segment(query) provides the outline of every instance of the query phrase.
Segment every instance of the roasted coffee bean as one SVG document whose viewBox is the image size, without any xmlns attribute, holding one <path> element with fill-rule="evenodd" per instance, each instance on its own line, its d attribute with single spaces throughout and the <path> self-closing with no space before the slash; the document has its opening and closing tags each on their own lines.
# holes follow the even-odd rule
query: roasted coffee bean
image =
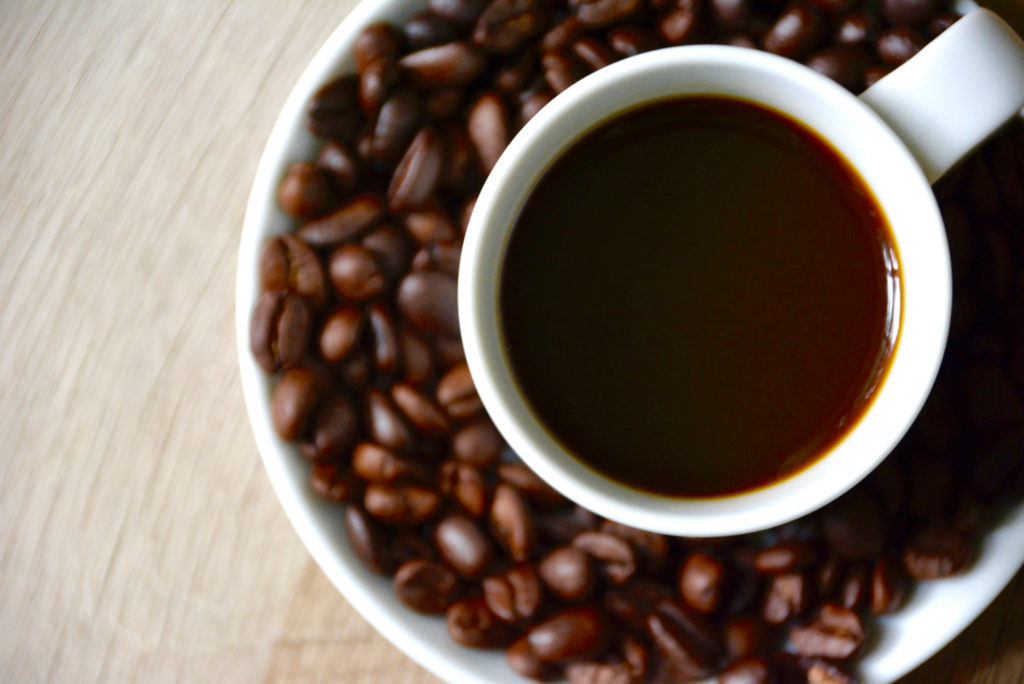
<svg viewBox="0 0 1024 684">
<path fill-rule="evenodd" d="M 509 632 L 502 622 L 491 612 L 483 598 L 478 596 L 457 601 L 450 606 L 446 614 L 446 623 L 450 637 L 459 645 L 472 648 L 495 648 L 501 646 L 508 640 Z"/>
<path fill-rule="evenodd" d="M 452 451 L 455 457 L 461 461 L 475 467 L 484 468 L 494 465 L 500 457 L 505 445 L 503 440 L 491 422 L 484 418 L 462 427 L 452 437 Z"/>
<path fill-rule="evenodd" d="M 432 353 L 429 347 L 424 341 L 409 330 L 401 330 L 400 339 L 401 364 L 406 382 L 416 386 L 422 385 L 434 375 L 435 368 Z"/>
<path fill-rule="evenodd" d="M 321 356 L 330 363 L 335 363 L 343 359 L 358 343 L 363 329 L 363 314 L 359 309 L 347 305 L 343 305 L 334 310 L 326 319 L 320 332 L 319 345 Z"/>
<path fill-rule="evenodd" d="M 901 568 L 894 562 L 886 558 L 880 558 L 875 564 L 872 572 L 871 587 L 870 609 L 873 615 L 883 615 L 890 614 L 898 610 L 902 605 L 906 590 L 906 578 Z"/>
<path fill-rule="evenodd" d="M 934 523 L 910 539 L 905 548 L 903 555 L 904 566 L 911 577 L 923 580 L 937 579 L 950 576 L 964 569 L 972 559 L 973 553 L 970 543 L 963 534 L 947 523 Z"/>
<path fill-rule="evenodd" d="M 346 358 L 340 364 L 339 374 L 346 386 L 351 389 L 357 390 L 365 388 L 368 382 L 372 368 L 369 358 L 364 350 L 357 348 L 348 354 Z"/>
<path fill-rule="evenodd" d="M 573 10 L 580 23 L 588 27 L 601 27 L 620 22 L 641 11 L 643 4 L 642 0 L 569 0 L 569 6 Z"/>
<path fill-rule="evenodd" d="M 483 10 L 486 5 L 485 0 L 428 0 L 428 8 L 437 15 L 455 24 L 462 26 L 472 25 Z"/>
<path fill-rule="evenodd" d="M 288 291 L 306 297 L 316 308 L 323 304 L 326 294 L 326 283 L 322 267 L 317 257 L 310 247 L 290 233 L 283 233 L 268 240 L 264 245 L 260 255 L 259 268 L 261 288 L 265 291 Z"/>
<path fill-rule="evenodd" d="M 459 582 L 455 574 L 442 564 L 425 560 L 411 560 L 402 564 L 394 575 L 393 585 L 396 596 L 404 604 L 417 612 L 429 614 L 443 614 L 453 602 L 458 592 Z"/>
<path fill-rule="evenodd" d="M 351 499 L 359 493 L 359 480 L 352 471 L 343 468 L 336 464 L 324 462 L 314 462 L 311 467 L 309 481 L 311 490 L 320 497 L 332 502 L 339 502 Z"/>
<path fill-rule="evenodd" d="M 350 504 L 345 508 L 344 522 L 349 544 L 355 554 L 368 570 L 376 574 L 386 575 L 391 573 L 393 566 L 393 561 L 386 546 L 383 532 L 379 527 L 361 507 L 356 504 Z"/>
<path fill-rule="evenodd" d="M 711 21 L 718 28 L 724 31 L 733 32 L 742 30 L 749 21 L 752 11 L 750 0 L 710 0 L 709 5 Z"/>
<path fill-rule="evenodd" d="M 440 271 L 453 276 L 458 276 L 459 261 L 461 257 L 461 247 L 456 243 L 429 243 L 416 252 L 413 258 L 412 269 L 422 271 Z"/>
<path fill-rule="evenodd" d="M 438 407 L 432 401 L 410 385 L 403 383 L 398 383 L 391 388 L 391 396 L 394 403 L 413 426 L 420 434 L 430 437 L 445 435 L 449 430 L 448 420 Z"/>
<path fill-rule="evenodd" d="M 680 567 L 678 579 L 679 593 L 688 606 L 701 613 L 710 613 L 716 610 L 721 601 L 724 590 L 724 580 L 725 570 L 723 565 L 720 561 L 704 552 L 696 551 L 687 556 Z"/>
<path fill-rule="evenodd" d="M 860 610 L 864 605 L 868 597 L 869 589 L 869 579 L 867 569 L 863 564 L 857 564 L 849 567 L 844 575 L 843 579 L 839 586 L 838 597 L 839 604 L 850 610 Z"/>
<path fill-rule="evenodd" d="M 621 654 L 633 682 L 638 682 L 646 676 L 649 670 L 650 658 L 648 649 L 641 640 L 632 635 L 627 635 L 619 640 L 617 651 Z"/>
<path fill-rule="evenodd" d="M 315 135 L 322 138 L 330 138 L 345 143 L 352 139 L 361 119 L 357 103 L 358 77 L 346 75 L 328 83 L 318 90 L 306 105 L 305 122 L 308 129 Z"/>
<path fill-rule="evenodd" d="M 388 207 L 394 211 L 403 211 L 422 206 L 438 186 L 444 165 L 443 141 L 433 128 L 425 127 L 418 132 L 406 150 L 392 177 L 388 190 Z"/>
<path fill-rule="evenodd" d="M 439 337 L 434 340 L 434 347 L 436 354 L 441 366 L 446 370 L 465 362 L 465 352 L 460 339 L 451 337 Z"/>
<path fill-rule="evenodd" d="M 960 15 L 953 12 L 945 11 L 935 15 L 928 21 L 927 28 L 928 35 L 933 39 L 937 37 L 960 19 Z"/>
<path fill-rule="evenodd" d="M 894 67 L 902 64 L 915 55 L 925 44 L 924 40 L 916 31 L 906 28 L 891 28 L 881 33 L 878 38 L 876 48 L 878 56 L 885 62 Z"/>
<path fill-rule="evenodd" d="M 297 235 L 309 245 L 317 247 L 330 247 L 357 236 L 378 222 L 383 214 L 383 204 L 379 197 L 373 194 L 364 194 L 355 197 L 330 214 L 301 226 L 297 231 Z"/>
<path fill-rule="evenodd" d="M 366 414 L 367 427 L 372 440 L 385 447 L 399 452 L 411 447 L 413 443 L 413 436 L 412 432 L 388 399 L 380 390 L 371 389 L 367 397 Z"/>
<path fill-rule="evenodd" d="M 442 491 L 453 496 L 465 512 L 471 516 L 477 518 L 481 517 L 487 510 L 488 498 L 488 488 L 483 476 L 478 470 L 471 466 L 454 460 L 449 460 L 442 464 L 439 471 L 440 482 Z"/>
<path fill-rule="evenodd" d="M 523 494 L 538 507 L 553 507 L 563 504 L 567 501 L 561 495 L 526 466 L 521 463 L 501 463 L 496 470 L 501 480 L 513 486 Z M 592 528 L 595 519 L 591 517 L 588 525 L 575 529 L 570 538 L 581 532 Z M 585 509 L 574 509 L 574 514 L 577 510 L 585 512 Z"/>
<path fill-rule="evenodd" d="M 420 524 L 434 516 L 440 506 L 440 498 L 437 493 L 423 486 L 412 484 L 394 486 L 380 483 L 371 483 L 366 487 L 363 503 L 366 510 L 378 520 L 395 526 L 406 526 Z"/>
<path fill-rule="evenodd" d="M 494 85 L 500 92 L 513 96 L 525 89 L 536 75 L 539 61 L 538 52 L 534 49 L 529 48 L 520 52 L 511 62 L 499 69 L 494 79 Z"/>
<path fill-rule="evenodd" d="M 856 0 L 802 0 L 811 6 L 831 14 L 837 14 L 849 11 L 857 4 Z"/>
<path fill-rule="evenodd" d="M 363 246 L 356 244 L 345 244 L 333 251 L 330 256 L 329 267 L 330 280 L 338 294 L 345 299 L 358 302 L 375 297 L 385 288 L 386 281 L 372 253 Z"/>
<path fill-rule="evenodd" d="M 542 64 L 545 81 L 554 93 L 560 93 L 574 83 L 580 76 L 579 70 L 571 59 L 562 52 L 546 52 L 542 57 Z"/>
<path fill-rule="evenodd" d="M 408 265 L 410 250 L 407 240 L 392 227 L 388 225 L 381 225 L 362 239 L 361 244 L 372 253 L 379 267 L 388 278 L 396 278 L 404 272 Z"/>
<path fill-rule="evenodd" d="M 734 614 L 754 609 L 756 601 L 759 597 L 763 582 L 761 577 L 749 572 L 738 571 L 733 573 L 730 583 L 730 590 L 726 595 L 725 600 L 721 609 L 726 614 Z"/>
<path fill-rule="evenodd" d="M 506 660 L 511 669 L 520 675 L 538 681 L 547 681 L 555 679 L 558 675 L 558 668 L 550 664 L 542 662 L 533 652 L 527 637 L 523 636 L 512 643 L 506 650 Z"/>
<path fill-rule="evenodd" d="M 749 656 L 763 654 L 768 646 L 766 629 L 763 622 L 752 615 L 744 615 L 731 618 L 724 623 L 722 630 L 726 654 L 730 660 L 736 660 Z"/>
<path fill-rule="evenodd" d="M 446 214 L 438 208 L 428 206 L 409 213 L 405 218 L 404 223 L 407 230 L 415 239 L 421 243 L 449 242 L 455 239 L 457 235 L 456 229 Z M 416 267 L 414 258 L 414 268 Z"/>
<path fill-rule="evenodd" d="M 924 23 L 944 6 L 943 0 L 881 0 L 879 10 L 885 19 L 895 25 L 910 26 L 916 26 Z"/>
<path fill-rule="evenodd" d="M 293 440 L 303 435 L 315 411 L 322 391 L 313 372 L 306 368 L 299 367 L 288 370 L 275 385 L 271 397 L 271 417 L 273 426 L 280 437 L 286 440 Z"/>
<path fill-rule="evenodd" d="M 636 556 L 631 546 L 624 540 L 612 534 L 594 531 L 586 531 L 577 535 L 572 542 L 572 546 L 582 551 L 596 561 L 602 575 L 613 584 L 622 584 L 630 580 L 637 570 L 637 563 Z"/>
<path fill-rule="evenodd" d="M 838 83 L 849 90 L 857 93 L 862 89 L 864 81 L 864 74 L 870 63 L 870 57 L 866 51 L 858 47 L 848 46 L 833 46 L 814 53 L 806 62 L 807 66 Z"/>
<path fill-rule="evenodd" d="M 278 186 L 277 195 L 278 204 L 285 213 L 300 219 L 311 219 L 323 214 L 336 202 L 334 189 L 327 175 L 312 163 L 306 162 L 297 162 L 290 167 L 284 178 Z"/>
<path fill-rule="evenodd" d="M 789 638 L 796 651 L 802 656 L 823 657 L 835 660 L 844 660 L 854 655 L 863 645 L 865 638 L 864 628 L 856 612 L 833 604 L 824 604 L 814 621 L 804 626 L 796 626 L 790 629 Z"/>
<path fill-rule="evenodd" d="M 619 26 L 608 32 L 608 41 L 612 50 L 622 57 L 629 57 L 661 47 L 657 35 L 645 28 L 635 25 Z"/>
<path fill-rule="evenodd" d="M 757 41 L 751 36 L 746 34 L 735 34 L 726 39 L 725 44 L 735 47 L 739 47 L 747 49 L 758 49 Z"/>
<path fill-rule="evenodd" d="M 446 19 L 431 11 L 427 10 L 416 13 L 409 17 L 402 25 L 402 33 L 406 43 L 412 51 L 417 51 L 447 43 L 456 39 L 459 33 L 458 28 L 455 23 Z"/>
<path fill-rule="evenodd" d="M 754 558 L 754 566 L 758 572 L 769 574 L 777 574 L 790 572 L 808 567 L 815 561 L 815 550 L 808 544 L 790 542 L 777 544 L 758 551 Z"/>
<path fill-rule="evenodd" d="M 407 275 L 398 286 L 397 302 L 404 317 L 421 331 L 427 334 L 438 334 L 457 338 L 459 334 L 459 326 L 456 295 L 456 279 L 449 274 L 436 271 L 416 271 Z"/>
<path fill-rule="evenodd" d="M 865 72 L 865 79 L 864 84 L 865 88 L 869 88 L 880 80 L 890 72 L 890 68 L 885 66 L 877 66 L 877 65 L 868 68 Z"/>
<path fill-rule="evenodd" d="M 356 446 L 352 454 L 352 468 L 360 477 L 369 482 L 384 483 L 393 483 L 415 472 L 414 468 L 410 462 L 400 458 L 384 447 L 368 442 L 363 442 Z"/>
<path fill-rule="evenodd" d="M 768 664 L 763 658 L 755 656 L 748 656 L 733 662 L 721 672 L 718 678 L 718 684 L 769 684 L 773 681 L 772 674 Z"/>
<path fill-rule="evenodd" d="M 360 178 L 359 164 L 355 156 L 344 146 L 334 141 L 328 141 L 321 149 L 316 160 L 316 166 L 329 176 L 335 188 L 343 195 L 350 193 L 355 189 Z"/>
<path fill-rule="evenodd" d="M 564 609 L 531 628 L 526 634 L 532 650 L 541 661 L 555 663 L 586 658 L 600 653 L 606 645 L 609 635 L 607 620 L 594 607 L 578 606 Z"/>
<path fill-rule="evenodd" d="M 397 160 L 402 154 L 421 121 L 422 113 L 422 106 L 418 97 L 410 89 L 399 89 L 388 97 L 381 106 L 373 126 L 369 144 L 368 157 L 379 162 L 391 163 Z"/>
<path fill-rule="evenodd" d="M 669 554 L 668 541 L 664 535 L 627 526 L 611 520 L 606 520 L 601 523 L 601 532 L 614 535 L 628 542 L 631 546 L 647 572 L 654 574 L 660 573 L 665 566 Z"/>
<path fill-rule="evenodd" d="M 467 42 L 452 42 L 422 49 L 404 56 L 400 61 L 401 66 L 407 71 L 414 83 L 424 88 L 447 88 L 464 85 L 476 79 L 485 69 L 487 61 L 485 55 L 479 49 Z"/>
<path fill-rule="evenodd" d="M 381 373 L 393 373 L 397 368 L 400 353 L 397 332 L 393 318 L 384 305 L 379 303 L 374 303 L 369 306 L 367 310 L 372 351 L 375 365 Z"/>
<path fill-rule="evenodd" d="M 535 537 L 533 517 L 527 503 L 516 489 L 506 484 L 498 484 L 495 489 L 490 509 L 490 523 L 494 536 L 507 551 L 510 557 L 517 562 L 525 561 L 529 556 L 533 548 Z"/>
<path fill-rule="evenodd" d="M 475 43 L 489 51 L 499 53 L 511 53 L 524 45 L 526 41 L 545 30 L 548 20 L 546 6 L 538 0 L 491 0 L 480 16 L 473 31 L 473 39 Z"/>
<path fill-rule="evenodd" d="M 394 537 L 390 547 L 391 555 L 395 561 L 397 567 L 410 560 L 425 560 L 432 561 L 437 560 L 437 555 L 430 542 L 418 533 L 413 531 L 401 532 Z"/>
<path fill-rule="evenodd" d="M 562 547 L 552 551 L 542 558 L 538 566 L 539 575 L 551 592 L 565 601 L 577 602 L 588 598 L 596 587 L 595 577 L 590 559 L 587 554 L 573 547 Z"/>
<path fill-rule="evenodd" d="M 463 101 L 463 92 L 456 88 L 449 88 L 432 91 L 425 95 L 423 99 L 423 112 L 429 119 L 439 120 L 454 116 L 458 113 Z"/>
<path fill-rule="evenodd" d="M 471 518 L 456 513 L 443 519 L 437 526 L 434 533 L 434 542 L 442 558 L 460 575 L 469 578 L 481 577 L 487 570 L 493 555 L 491 542 L 476 522 Z"/>
<path fill-rule="evenodd" d="M 672 589 L 666 584 L 650 579 L 640 579 L 619 587 L 613 587 L 604 592 L 602 599 L 603 606 L 615 620 L 636 631 L 644 631 L 646 627 L 646 618 L 661 602 L 673 600 L 674 596 Z"/>
<path fill-rule="evenodd" d="M 381 58 L 371 63 L 360 75 L 359 88 L 359 100 L 360 106 L 366 116 L 371 117 L 376 113 L 384 100 L 394 86 L 398 83 L 400 75 L 397 66 L 393 60 Z"/>
<path fill-rule="evenodd" d="M 398 31 L 392 24 L 384 22 L 376 22 L 369 25 L 361 31 L 354 44 L 354 56 L 357 71 L 362 72 L 374 61 L 382 58 L 392 60 L 397 59 L 400 52 L 402 39 Z"/>
<path fill-rule="evenodd" d="M 485 172 L 489 173 L 506 147 L 510 138 L 507 123 L 507 117 L 502 99 L 496 93 L 485 93 L 476 100 L 469 110 L 467 117 L 467 131 L 480 159 Z"/>
<path fill-rule="evenodd" d="M 800 664 L 805 670 L 807 684 L 856 684 L 856 679 L 835 663 L 818 658 L 801 658 Z"/>
<path fill-rule="evenodd" d="M 858 560 L 879 554 L 884 547 L 886 538 L 885 523 L 877 503 L 865 489 L 861 488 L 853 490 L 828 506 L 822 513 L 820 522 L 823 535 L 830 546 L 844 560 Z"/>
<path fill-rule="evenodd" d="M 606 45 L 597 39 L 588 36 L 579 39 L 574 42 L 571 47 L 572 51 L 580 61 L 593 71 L 599 70 L 615 61 L 615 58 Z"/>
<path fill-rule="evenodd" d="M 874 15 L 863 12 L 855 12 L 845 15 L 840 21 L 833 34 L 833 41 L 841 45 L 852 46 L 858 45 L 863 46 L 868 45 L 875 40 L 877 32 L 877 20 Z"/>
<path fill-rule="evenodd" d="M 698 679 L 709 676 L 713 671 L 716 655 L 708 646 L 708 635 L 700 632 L 710 632 L 711 628 L 703 623 L 696 615 L 674 602 L 662 602 L 646 619 L 647 629 L 654 643 L 665 658 L 669 659 L 682 675 L 689 679 Z"/>
<path fill-rule="evenodd" d="M 657 21 L 658 32 L 667 43 L 677 45 L 695 41 L 699 34 L 699 17 L 694 6 L 688 5 L 681 6 L 661 16 Z"/>
<path fill-rule="evenodd" d="M 442 170 L 441 184 L 444 189 L 457 192 L 463 192 L 471 186 L 475 186 L 480 177 L 481 169 L 476 152 L 464 127 L 453 121 L 444 121 L 439 128 L 444 147 L 444 166 Z M 457 237 L 454 231 L 451 240 Z"/>
<path fill-rule="evenodd" d="M 801 615 L 808 609 L 810 599 L 808 582 L 805 576 L 799 573 L 788 573 L 774 576 L 770 580 L 764 598 L 761 610 L 761 615 L 766 622 L 773 625 L 779 625 L 794 617 Z"/>
<path fill-rule="evenodd" d="M 793 59 L 800 59 L 811 52 L 820 39 L 824 28 L 824 24 L 816 11 L 802 4 L 794 4 L 779 17 L 763 37 L 763 48 L 769 52 Z"/>
<path fill-rule="evenodd" d="M 485 600 L 493 613 L 506 622 L 514 623 L 533 618 L 540 608 L 543 595 L 543 590 L 537 573 L 533 566 L 528 564 L 520 564 L 501 574 L 488 577 L 483 580 L 483 588 Z"/>
<path fill-rule="evenodd" d="M 541 92 L 533 95 L 523 102 L 519 111 L 519 127 L 523 126 L 545 106 L 552 100 L 551 95 L 547 93 Z"/>
<path fill-rule="evenodd" d="M 358 437 L 360 427 L 355 406 L 352 400 L 341 394 L 334 394 L 323 401 L 313 417 L 308 440 L 301 445 L 307 456 L 317 460 L 332 461 L 340 458 L 350 450 Z"/>
<path fill-rule="evenodd" d="M 456 420 L 462 420 L 470 418 L 482 412 L 483 408 L 472 381 L 468 366 L 460 364 L 447 372 L 441 379 L 437 387 L 437 398 L 440 405 L 450 417 Z"/>
<path fill-rule="evenodd" d="M 552 27 L 547 32 L 542 38 L 540 42 L 541 50 L 545 52 L 556 52 L 563 51 L 569 48 L 570 44 L 579 36 L 583 29 L 579 21 L 575 15 L 570 14 Z"/>
<path fill-rule="evenodd" d="M 816 569 L 816 586 L 819 599 L 826 599 L 831 597 L 839 583 L 841 573 L 843 569 L 841 562 L 838 557 L 833 554 L 828 554 L 824 558 L 818 565 Z"/>
<path fill-rule="evenodd" d="M 310 331 L 312 314 L 306 300 L 299 296 L 279 291 L 267 291 L 260 296 L 254 309 L 250 325 L 250 347 L 256 361 L 265 372 L 272 373 L 291 367 L 300 362 L 304 354 Z"/>
</svg>

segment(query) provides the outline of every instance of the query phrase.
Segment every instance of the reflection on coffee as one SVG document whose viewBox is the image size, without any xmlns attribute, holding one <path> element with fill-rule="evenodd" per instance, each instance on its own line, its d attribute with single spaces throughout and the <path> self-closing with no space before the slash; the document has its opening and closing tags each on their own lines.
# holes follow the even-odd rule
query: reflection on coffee
<svg viewBox="0 0 1024 684">
<path fill-rule="evenodd" d="M 635 108 L 590 131 L 563 153 L 536 184 L 516 220 L 501 275 L 500 316 L 508 356 L 522 394 L 545 428 L 581 461 L 609 477 L 640 490 L 673 496 L 704 497 L 737 493 L 778 481 L 817 460 L 855 424 L 870 402 L 886 370 L 899 328 L 900 281 L 897 253 L 882 211 L 858 174 L 831 146 L 799 123 L 753 103 L 721 97 L 690 97 L 667 100 Z"/>
</svg>

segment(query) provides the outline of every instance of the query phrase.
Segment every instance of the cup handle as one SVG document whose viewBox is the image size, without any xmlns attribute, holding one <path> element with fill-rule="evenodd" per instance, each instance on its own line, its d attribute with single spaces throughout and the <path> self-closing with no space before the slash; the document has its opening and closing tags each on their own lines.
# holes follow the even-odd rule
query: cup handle
<svg viewBox="0 0 1024 684">
<path fill-rule="evenodd" d="M 934 183 L 960 159 L 1024 107 L 1024 42 L 998 15 L 979 7 L 955 23 L 908 61 L 862 93 L 860 99 L 881 116 L 903 141 L 919 163 L 929 181 Z"/>
</svg>

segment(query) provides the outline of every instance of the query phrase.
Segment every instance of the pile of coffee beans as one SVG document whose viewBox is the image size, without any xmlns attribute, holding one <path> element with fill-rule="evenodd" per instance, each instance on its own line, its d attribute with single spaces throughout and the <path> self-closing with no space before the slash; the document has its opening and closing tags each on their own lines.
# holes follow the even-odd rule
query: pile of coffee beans
<svg viewBox="0 0 1024 684">
<path fill-rule="evenodd" d="M 298 227 L 265 243 L 259 265 L 262 290 L 251 318 L 251 348 L 261 368 L 276 378 L 271 400 L 273 424 L 310 462 L 310 485 L 320 496 L 339 503 L 352 549 L 370 571 L 391 577 L 398 599 L 415 611 L 444 616 L 452 640 L 467 647 L 504 649 L 510 668 L 537 681 L 565 678 L 576 684 L 685 681 L 717 675 L 720 682 L 849 682 L 875 617 L 897 611 L 914 582 L 950 576 L 970 565 L 980 538 L 1006 505 L 1024 496 L 1024 230 L 1024 130 L 1018 122 L 1005 129 L 936 187 L 948 230 L 955 272 L 955 299 L 951 337 L 940 378 L 920 418 L 898 448 L 865 482 L 820 512 L 769 531 L 735 538 L 681 539 L 635 530 L 600 518 L 564 499 L 512 456 L 484 412 L 463 358 L 456 304 L 456 279 L 462 236 L 481 183 L 514 133 L 556 94 L 584 75 L 616 60 L 667 45 L 710 41 L 763 49 L 803 62 L 856 92 L 883 76 L 957 19 L 940 0 L 803 0 L 429 0 L 428 7 L 399 25 L 377 24 L 365 28 L 354 47 L 357 72 L 325 84 L 307 105 L 306 124 L 324 142 L 315 160 L 294 164 L 279 184 L 278 201 Z"/>
</svg>

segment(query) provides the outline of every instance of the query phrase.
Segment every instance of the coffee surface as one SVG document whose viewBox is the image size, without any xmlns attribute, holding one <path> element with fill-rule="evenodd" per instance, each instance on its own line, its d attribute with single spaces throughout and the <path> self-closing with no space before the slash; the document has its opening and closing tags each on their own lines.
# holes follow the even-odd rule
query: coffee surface
<svg viewBox="0 0 1024 684">
<path fill-rule="evenodd" d="M 565 151 L 539 180 L 517 218 L 501 276 L 500 313 L 506 351 L 523 395 L 548 431 L 582 462 L 618 481 L 641 490 L 673 496 L 719 496 L 760 487 L 800 470 L 829 449 L 861 416 L 886 368 L 899 326 L 899 265 L 886 222 L 873 196 L 846 161 L 815 134 L 790 119 L 751 103 L 721 97 L 690 97 L 662 101 L 631 110 L 589 132 Z"/>
</svg>

